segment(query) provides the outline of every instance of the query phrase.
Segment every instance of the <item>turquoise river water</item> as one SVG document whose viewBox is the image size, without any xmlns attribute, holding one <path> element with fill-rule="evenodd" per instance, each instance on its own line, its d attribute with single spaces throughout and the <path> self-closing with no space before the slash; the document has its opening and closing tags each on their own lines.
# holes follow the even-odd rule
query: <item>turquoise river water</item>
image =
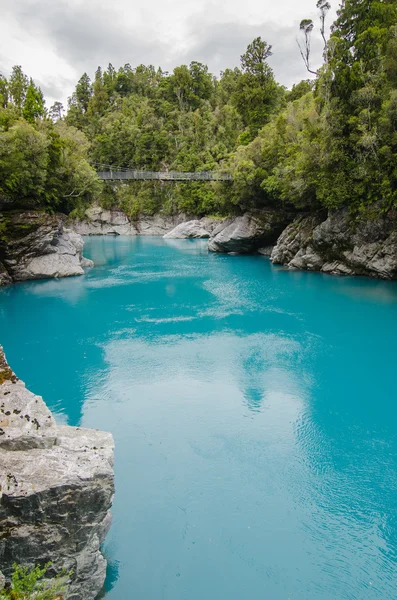
<svg viewBox="0 0 397 600">
<path fill-rule="evenodd" d="M 395 600 L 397 596 L 397 283 L 287 271 L 258 256 L 231 256 L 208 254 L 202 241 L 167 241 L 160 238 L 88 238 L 85 252 L 97 265 L 83 277 L 18 284 L 0 291 L 0 338 L 12 367 L 34 392 L 42 395 L 60 422 L 110 430 L 115 438 L 116 491 L 113 526 L 103 547 L 109 561 L 106 600 Z"/>
</svg>

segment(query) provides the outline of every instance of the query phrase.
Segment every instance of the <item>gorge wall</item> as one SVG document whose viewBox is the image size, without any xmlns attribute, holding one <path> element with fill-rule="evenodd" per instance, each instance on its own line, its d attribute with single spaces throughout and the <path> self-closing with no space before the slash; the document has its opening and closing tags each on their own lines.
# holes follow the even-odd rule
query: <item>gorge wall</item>
<svg viewBox="0 0 397 600">
<path fill-rule="evenodd" d="M 228 253 L 259 253 L 268 256 L 274 264 L 280 264 L 292 269 L 301 269 L 334 274 L 361 275 L 389 279 L 397 279 L 397 211 L 391 211 L 374 218 L 353 216 L 346 210 L 305 213 L 270 207 L 227 218 L 192 217 L 183 214 L 144 216 L 134 221 L 118 208 L 108 210 L 96 205 L 86 210 L 84 219 L 70 219 L 61 215 L 51 215 L 38 211 L 26 211 L 22 213 L 0 213 L 0 285 L 22 280 L 75 275 L 83 275 L 85 267 L 92 266 L 92 262 L 83 257 L 83 235 L 161 235 L 167 238 L 209 238 L 209 251 Z"/>
<path fill-rule="evenodd" d="M 106 561 L 100 549 L 111 522 L 110 509 L 114 493 L 113 456 L 113 440 L 111 434 L 99 431 L 67 426 L 58 426 L 42 398 L 31 393 L 10 369 L 0 346 L 0 570 L 7 579 L 11 576 L 13 563 L 30 566 L 52 562 L 47 576 L 53 576 L 65 569 L 69 574 L 67 600 L 94 600 L 103 586 L 106 570 Z"/>
<path fill-rule="evenodd" d="M 83 267 L 93 266 L 92 261 L 85 259 L 82 254 L 84 243 L 80 235 L 65 226 L 65 217 L 59 214 L 50 215 L 42 211 L 35 211 L 12 211 L 0 213 L 0 285 L 8 284 L 14 281 L 80 275 L 84 273 Z"/>
</svg>

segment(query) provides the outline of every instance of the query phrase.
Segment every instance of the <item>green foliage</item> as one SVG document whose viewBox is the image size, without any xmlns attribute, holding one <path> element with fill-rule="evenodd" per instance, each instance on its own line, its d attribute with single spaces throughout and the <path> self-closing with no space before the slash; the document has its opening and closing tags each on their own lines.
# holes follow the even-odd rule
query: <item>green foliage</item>
<svg viewBox="0 0 397 600">
<path fill-rule="evenodd" d="M 101 183 L 88 161 L 88 142 L 83 133 L 67 125 L 61 121 L 54 126 L 50 121 L 31 123 L 23 119 L 16 119 L 12 109 L 6 117 L 0 113 L 0 123 L 4 124 L 0 129 L 0 201 L 4 201 L 9 208 L 36 208 L 43 207 L 49 210 L 63 210 L 67 212 L 79 203 L 89 204 L 101 188 Z"/>
<path fill-rule="evenodd" d="M 332 28 L 332 37 L 326 45 L 325 63 L 315 83 L 314 93 L 310 81 L 299 82 L 286 96 L 287 105 L 259 132 L 258 137 L 247 145 L 243 135 L 239 140 L 246 146 L 238 148 L 230 162 L 234 176 L 230 199 L 242 209 L 272 203 L 291 203 L 300 208 L 323 207 L 331 209 L 347 206 L 353 211 L 371 211 L 371 206 L 376 205 L 378 211 L 385 211 L 397 205 L 397 26 L 397 6 L 395 1 L 357 0 L 346 0 L 338 12 L 338 17 Z M 328 4 L 321 0 L 317 3 L 322 15 L 329 9 Z M 301 27 L 310 29 L 313 23 L 303 20 Z"/>
<path fill-rule="evenodd" d="M 41 89 L 37 87 L 31 78 L 27 90 L 22 112 L 24 119 L 30 123 L 34 123 L 36 119 L 45 117 L 45 107 L 44 98 Z"/>
<path fill-rule="evenodd" d="M 52 563 L 48 563 L 42 569 L 39 565 L 31 569 L 15 564 L 13 566 L 13 572 L 10 587 L 0 590 L 0 600 L 62 600 L 68 577 L 66 573 L 62 573 L 51 579 L 45 579 L 46 574 Z"/>
<path fill-rule="evenodd" d="M 14 66 L 10 77 L 8 83 L 8 94 L 10 99 L 19 115 L 23 114 L 22 113 L 23 107 L 29 83 L 29 79 L 23 72 L 21 66 Z"/>
<path fill-rule="evenodd" d="M 150 65 L 98 68 L 92 83 L 87 73 L 81 77 L 69 101 L 67 115 L 63 118 L 61 104 L 55 103 L 47 119 L 41 91 L 15 66 L 9 81 L 0 75 L 0 198 L 19 206 L 33 206 L 82 214 L 84 207 L 94 199 L 106 207 L 119 206 L 135 219 L 144 214 L 183 212 L 190 214 L 227 213 L 278 204 L 291 204 L 300 209 L 349 207 L 352 211 L 387 210 L 397 204 L 397 5 L 395 0 L 344 0 L 331 31 L 331 39 L 326 40 L 324 21 L 331 5 L 325 0 L 317 0 L 321 32 L 324 44 L 324 65 L 315 74 L 315 81 L 303 80 L 287 91 L 276 82 L 268 62 L 272 47 L 258 36 L 242 55 L 240 68 L 226 69 L 218 79 L 209 73 L 206 65 L 196 62 L 176 67 L 170 75 Z M 233 174 L 233 184 L 201 182 L 178 183 L 136 182 L 126 185 L 106 186 L 99 183 L 91 164 L 150 170 L 225 170 Z M 303 18 L 300 28 L 303 39 L 300 50 L 306 65 L 310 69 L 310 35 L 316 24 Z"/>
<path fill-rule="evenodd" d="M 282 88 L 278 86 L 274 78 L 273 71 L 267 63 L 267 58 L 272 54 L 270 46 L 258 36 L 248 47 L 246 53 L 241 56 L 242 74 L 238 77 L 235 90 L 233 96 L 233 100 L 243 120 L 244 125 L 248 128 L 251 140 L 253 139 L 263 125 L 269 121 L 271 116 L 275 113 L 280 104 L 283 93 Z"/>
</svg>

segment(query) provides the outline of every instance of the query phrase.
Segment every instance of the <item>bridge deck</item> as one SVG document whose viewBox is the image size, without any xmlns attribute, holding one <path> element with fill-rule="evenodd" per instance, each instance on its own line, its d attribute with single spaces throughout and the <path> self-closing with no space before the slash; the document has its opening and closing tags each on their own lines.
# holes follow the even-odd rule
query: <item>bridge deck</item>
<svg viewBox="0 0 397 600">
<path fill-rule="evenodd" d="M 233 179 L 232 175 L 228 173 L 223 173 L 214 171 L 208 172 L 184 172 L 172 171 L 160 172 L 137 170 L 110 170 L 98 171 L 98 175 L 100 179 L 109 181 L 120 180 L 155 180 L 168 181 L 172 180 L 179 181 L 188 181 L 192 180 L 205 181 L 229 181 Z"/>
</svg>

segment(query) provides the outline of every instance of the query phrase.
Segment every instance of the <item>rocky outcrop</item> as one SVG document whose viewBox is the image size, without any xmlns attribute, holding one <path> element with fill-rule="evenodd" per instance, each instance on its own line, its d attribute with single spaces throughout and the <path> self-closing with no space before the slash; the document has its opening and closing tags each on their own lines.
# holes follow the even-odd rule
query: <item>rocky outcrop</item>
<svg viewBox="0 0 397 600">
<path fill-rule="evenodd" d="M 6 212 L 0 214 L 0 284 L 23 280 L 71 276 L 84 274 L 84 267 L 93 266 L 92 262 L 82 256 L 82 252 L 84 243 L 80 235 L 64 226 L 64 218 L 59 215 L 50 215 L 40 211 L 27 211 L 23 212 Z"/>
<path fill-rule="evenodd" d="M 10 275 L 4 265 L 0 262 L 0 286 L 7 285 L 11 283 L 12 283 L 12 279 Z"/>
<path fill-rule="evenodd" d="M 247 213 L 242 216 L 227 219 L 216 228 L 215 228 L 209 241 L 208 249 L 213 252 L 234 253 L 251 253 L 256 251 L 260 248 L 274 244 L 282 231 L 291 221 L 294 215 L 284 211 L 269 208 L 262 211 L 253 213 Z"/>
<path fill-rule="evenodd" d="M 15 563 L 31 567 L 37 564 L 52 563 L 47 575 L 53 577 L 64 569 L 68 572 L 68 589 L 65 598 L 69 600 L 94 600 L 103 586 L 107 563 L 100 550 L 111 521 L 110 509 L 114 492 L 113 459 L 113 442 L 111 434 L 95 430 L 56 425 L 54 418 L 42 398 L 31 393 L 9 368 L 0 346 L 0 566 L 4 575 L 9 579 Z"/>
<path fill-rule="evenodd" d="M 331 212 L 327 215 L 321 214 L 297 217 L 281 234 L 271 254 L 271 259 L 273 263 L 286 265 L 290 268 L 310 270 L 336 274 L 364 275 L 388 279 L 397 279 L 397 214 L 391 213 L 373 219 L 353 217 L 345 210 Z"/>
<path fill-rule="evenodd" d="M 205 217 L 201 219 L 196 219 L 181 223 L 162 237 L 172 239 L 195 238 L 209 238 L 216 227 L 220 225 L 219 219 L 212 219 L 208 217 Z"/>
<path fill-rule="evenodd" d="M 138 220 L 134 221 L 125 214 L 122 210 L 115 208 L 110 210 L 97 206 L 92 206 L 85 211 L 85 218 L 81 220 L 75 219 L 70 221 L 70 225 L 77 234 L 84 235 L 164 235 L 186 219 L 186 215 L 179 215 L 171 216 L 158 214 L 153 216 L 148 216 L 142 215 Z"/>
</svg>

